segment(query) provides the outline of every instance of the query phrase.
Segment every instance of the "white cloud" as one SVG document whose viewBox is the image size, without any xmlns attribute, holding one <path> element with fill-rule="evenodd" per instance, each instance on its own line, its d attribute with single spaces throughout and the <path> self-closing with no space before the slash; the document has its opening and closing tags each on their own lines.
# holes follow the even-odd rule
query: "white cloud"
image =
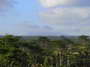
<svg viewBox="0 0 90 67">
<path fill-rule="evenodd" d="M 41 4 L 45 7 L 53 7 L 59 5 L 65 5 L 75 3 L 76 0 L 40 0 Z"/>
<path fill-rule="evenodd" d="M 77 34 L 75 35 L 79 34 L 77 35 L 82 34 L 90 34 L 89 29 L 90 31 L 90 8 L 89 7 L 87 8 L 77 8 L 74 7 L 70 8 L 52 8 L 45 11 L 41 13 L 40 12 L 41 21 L 42 23 L 51 25 L 52 27 L 53 25 L 54 31 L 58 32 L 62 32 L 68 34 L 73 34 L 73 35 Z"/>
<path fill-rule="evenodd" d="M 52 8 L 54 9 L 50 9 L 41 13 L 40 14 L 41 20 L 44 21 L 46 22 L 44 23 L 52 24 L 56 24 L 65 23 L 72 22 L 72 23 L 76 21 L 78 21 L 76 23 L 80 21 L 82 21 L 88 19 L 90 16 L 90 8 Z"/>
</svg>

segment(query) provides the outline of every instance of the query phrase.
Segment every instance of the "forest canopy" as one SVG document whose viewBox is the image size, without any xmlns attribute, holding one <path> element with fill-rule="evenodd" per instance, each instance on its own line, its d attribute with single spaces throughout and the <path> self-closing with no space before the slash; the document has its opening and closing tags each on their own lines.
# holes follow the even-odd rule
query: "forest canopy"
<svg viewBox="0 0 90 67">
<path fill-rule="evenodd" d="M 76 37 L 70 37 L 60 36 L 60 39 L 57 40 L 51 39 L 47 37 L 42 37 L 44 36 L 39 37 L 36 39 L 24 39 L 20 36 L 6 35 L 1 37 L 0 38 L 0 67 L 90 67 L 90 37 L 88 36 L 84 36 L 84 35 Z"/>
</svg>

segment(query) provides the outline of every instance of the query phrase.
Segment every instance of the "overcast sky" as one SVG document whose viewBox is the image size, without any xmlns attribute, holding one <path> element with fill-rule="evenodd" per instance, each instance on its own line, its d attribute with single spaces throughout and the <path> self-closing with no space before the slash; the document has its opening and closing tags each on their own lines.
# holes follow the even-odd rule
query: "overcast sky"
<svg viewBox="0 0 90 67">
<path fill-rule="evenodd" d="M 21 35 L 90 35 L 90 0 L 0 0 L 0 35 L 6 34 Z"/>
</svg>

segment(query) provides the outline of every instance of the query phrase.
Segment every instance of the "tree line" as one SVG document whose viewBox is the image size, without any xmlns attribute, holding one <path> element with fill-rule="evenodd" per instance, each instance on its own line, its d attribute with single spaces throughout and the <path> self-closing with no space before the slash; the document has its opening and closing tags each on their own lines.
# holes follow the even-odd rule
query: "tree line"
<svg viewBox="0 0 90 67">
<path fill-rule="evenodd" d="M 78 36 L 74 41 L 71 37 L 71 39 L 64 36 L 63 37 L 62 35 L 60 40 L 52 40 L 46 37 L 38 37 L 38 39 L 32 39 L 34 40 L 25 39 L 27 40 L 22 39 L 22 37 L 10 35 L 6 35 L 0 38 L 0 67 L 90 67 L 90 40 L 89 36 L 84 36 L 86 35 Z"/>
</svg>

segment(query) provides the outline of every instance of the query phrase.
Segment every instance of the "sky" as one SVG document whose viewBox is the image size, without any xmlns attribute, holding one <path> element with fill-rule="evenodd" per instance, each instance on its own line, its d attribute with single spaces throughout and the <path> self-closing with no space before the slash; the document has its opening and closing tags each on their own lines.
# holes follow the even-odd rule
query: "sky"
<svg viewBox="0 0 90 67">
<path fill-rule="evenodd" d="M 40 35 L 51 36 L 68 35 L 90 35 L 90 0 L 0 0 L 0 35 L 10 34 L 15 35 L 31 35 L 35 36 Z"/>
</svg>

